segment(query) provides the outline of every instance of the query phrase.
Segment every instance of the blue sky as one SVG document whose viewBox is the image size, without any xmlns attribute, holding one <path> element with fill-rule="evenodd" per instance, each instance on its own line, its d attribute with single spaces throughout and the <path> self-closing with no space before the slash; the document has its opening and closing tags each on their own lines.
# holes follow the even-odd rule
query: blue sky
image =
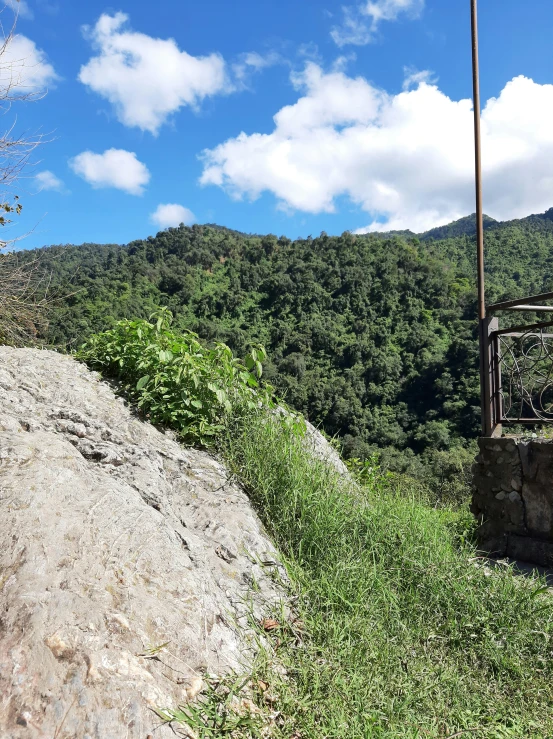
<svg viewBox="0 0 553 739">
<path fill-rule="evenodd" d="M 156 233 L 160 228 L 184 222 L 215 222 L 241 231 L 296 236 L 409 227 L 418 232 L 473 211 L 469 0 L 313 0 L 269 2 L 206 0 L 200 3 L 183 0 L 123 0 L 112 6 L 98 0 L 21 0 L 16 36 L 3 61 L 14 61 L 28 88 L 49 89 L 40 101 L 16 103 L 4 114 L 5 127 L 16 121 L 16 132 L 43 132 L 47 141 L 34 155 L 35 164 L 19 185 L 24 211 L 8 235 L 29 234 L 19 244 L 25 248 L 57 243 L 124 243 Z M 550 0 L 479 0 L 484 144 L 485 210 L 496 218 L 520 217 L 553 206 L 553 5 Z M 7 28 L 10 10 L 1 15 Z"/>
</svg>

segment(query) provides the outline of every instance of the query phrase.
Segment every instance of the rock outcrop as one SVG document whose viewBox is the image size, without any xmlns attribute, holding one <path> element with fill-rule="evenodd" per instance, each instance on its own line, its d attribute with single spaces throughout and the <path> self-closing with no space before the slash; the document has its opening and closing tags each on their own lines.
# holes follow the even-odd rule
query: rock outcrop
<svg viewBox="0 0 553 739">
<path fill-rule="evenodd" d="M 182 448 L 173 437 L 140 420 L 99 376 L 69 357 L 52 352 L 0 347 L 0 736 L 4 739 L 36 738 L 47 739 L 145 739 L 161 724 L 153 709 L 178 706 L 199 692 L 205 673 L 221 674 L 246 662 L 251 648 L 246 620 L 251 608 L 258 618 L 283 597 L 273 575 L 281 570 L 270 543 L 246 496 L 221 463 L 205 452 Z M 155 737 L 175 736 L 167 725 L 156 730 Z"/>
</svg>

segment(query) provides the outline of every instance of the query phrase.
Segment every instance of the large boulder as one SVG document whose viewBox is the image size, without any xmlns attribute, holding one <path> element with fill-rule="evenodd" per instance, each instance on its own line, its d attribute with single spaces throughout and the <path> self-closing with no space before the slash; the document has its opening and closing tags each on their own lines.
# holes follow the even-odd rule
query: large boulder
<svg viewBox="0 0 553 739">
<path fill-rule="evenodd" d="M 161 724 L 153 709 L 178 706 L 201 691 L 205 673 L 220 674 L 247 664 L 253 643 L 247 624 L 251 611 L 257 619 L 284 598 L 273 574 L 280 569 L 272 546 L 246 496 L 219 461 L 209 454 L 180 446 L 173 437 L 140 420 L 98 375 L 69 357 L 48 351 L 0 347 L 0 736 L 5 739 L 34 737 L 48 739 L 145 739 Z M 155 737 L 175 736 L 169 726 L 157 728 Z"/>
</svg>

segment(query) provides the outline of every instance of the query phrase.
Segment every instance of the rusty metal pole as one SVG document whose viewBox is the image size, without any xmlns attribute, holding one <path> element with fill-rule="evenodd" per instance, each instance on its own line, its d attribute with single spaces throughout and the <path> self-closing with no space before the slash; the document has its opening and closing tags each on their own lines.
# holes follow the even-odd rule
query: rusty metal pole
<svg viewBox="0 0 553 739">
<path fill-rule="evenodd" d="M 477 260 L 478 290 L 479 343 L 480 355 L 480 376 L 482 423 L 482 436 L 492 436 L 491 396 L 489 342 L 488 322 L 486 316 L 484 266 L 484 248 L 481 149 L 481 132 L 480 123 L 481 111 L 479 81 L 478 37 L 477 10 L 477 0 L 471 0 L 472 59 L 475 160 L 476 208 Z"/>
</svg>

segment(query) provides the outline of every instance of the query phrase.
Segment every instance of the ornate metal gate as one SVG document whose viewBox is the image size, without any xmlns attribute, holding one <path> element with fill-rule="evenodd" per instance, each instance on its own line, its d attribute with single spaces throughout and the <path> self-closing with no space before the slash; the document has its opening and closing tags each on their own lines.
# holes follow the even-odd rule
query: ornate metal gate
<svg viewBox="0 0 553 739">
<path fill-rule="evenodd" d="M 553 423 L 553 320 L 538 323 L 500 328 L 498 319 L 489 317 L 495 313 L 505 311 L 553 312 L 553 306 L 539 304 L 553 299 L 553 292 L 540 295 L 509 301 L 487 306 L 488 340 L 487 352 L 489 357 L 487 379 L 489 386 L 491 435 L 498 435 L 502 425 Z"/>
</svg>

